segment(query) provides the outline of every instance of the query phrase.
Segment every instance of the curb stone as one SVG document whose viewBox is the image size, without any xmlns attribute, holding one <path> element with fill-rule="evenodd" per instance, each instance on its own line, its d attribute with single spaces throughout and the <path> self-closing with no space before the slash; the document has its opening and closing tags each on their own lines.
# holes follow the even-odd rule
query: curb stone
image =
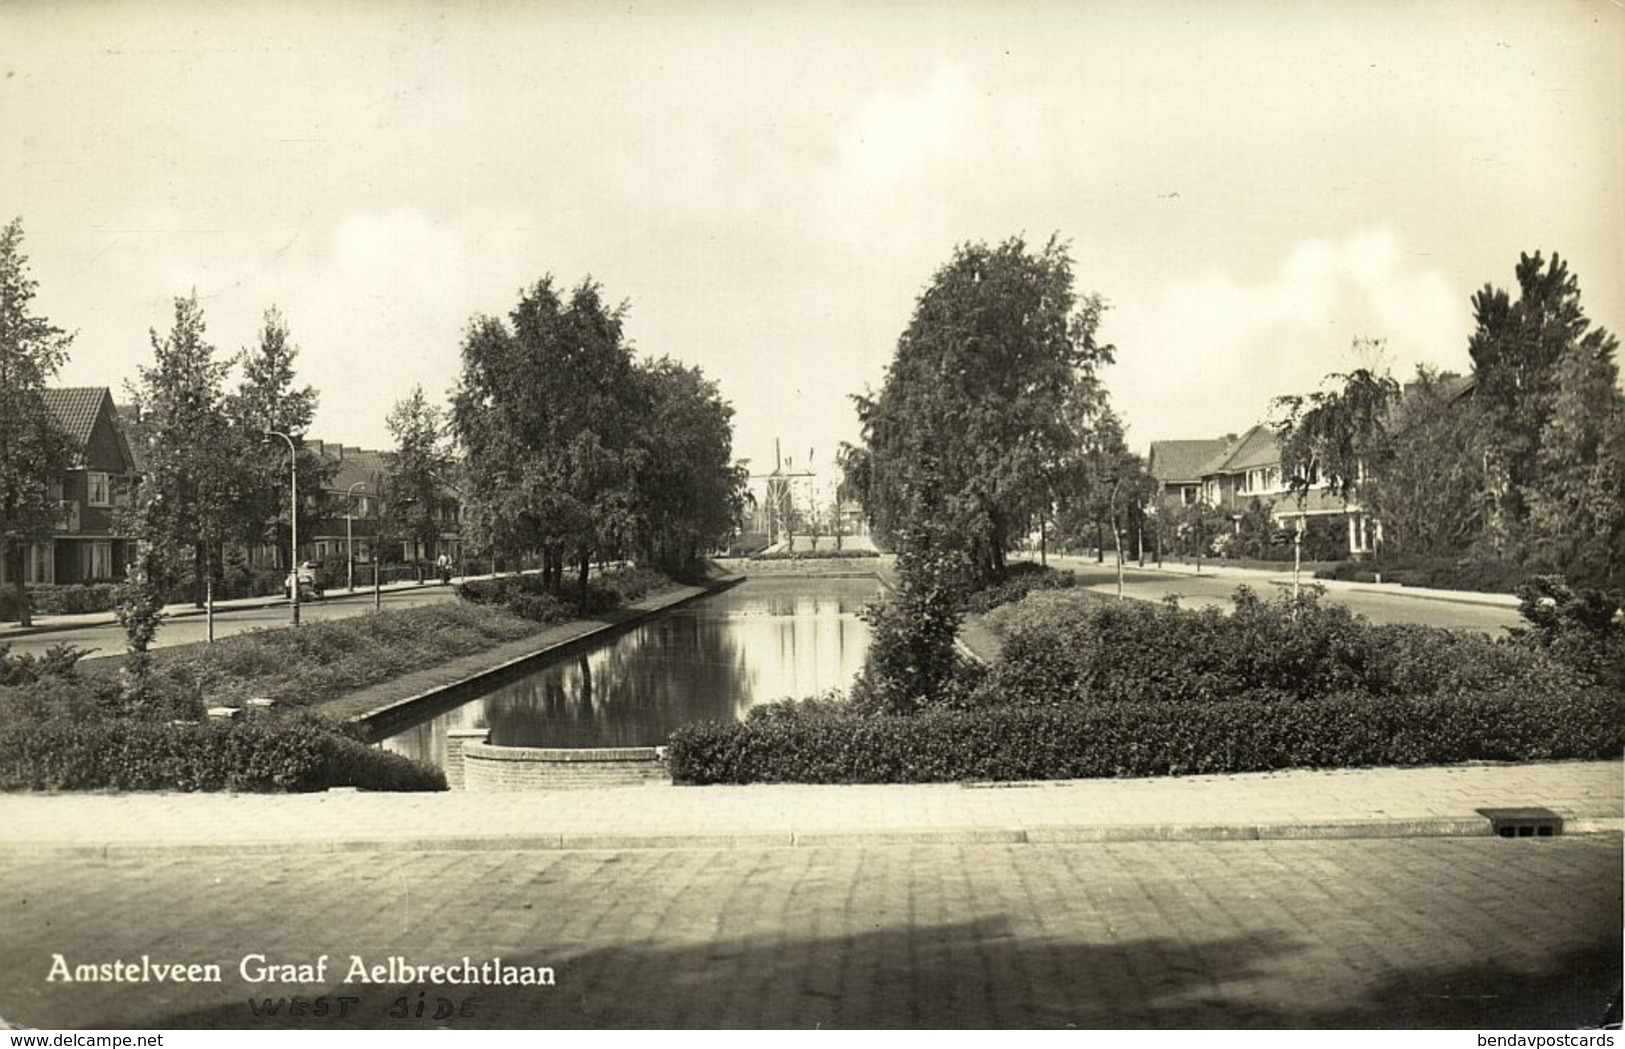
<svg viewBox="0 0 1625 1049">
<path fill-rule="evenodd" d="M 874 847 L 909 845 L 1047 845 L 1170 842 L 1337 840 L 1493 836 L 1488 819 L 1478 816 L 1388 820 L 1367 819 L 1218 824 L 1062 825 L 1021 828 L 944 828 L 762 832 L 626 833 L 569 833 L 360 839 L 319 838 L 277 841 L 114 842 L 90 843 L 7 842 L 6 851 L 10 856 L 136 859 L 158 856 L 251 856 L 372 852 L 603 851 L 697 849 Z M 1625 816 L 1565 816 L 1562 836 L 1625 833 Z M 1514 840 L 1551 841 L 1551 837 Z"/>
</svg>

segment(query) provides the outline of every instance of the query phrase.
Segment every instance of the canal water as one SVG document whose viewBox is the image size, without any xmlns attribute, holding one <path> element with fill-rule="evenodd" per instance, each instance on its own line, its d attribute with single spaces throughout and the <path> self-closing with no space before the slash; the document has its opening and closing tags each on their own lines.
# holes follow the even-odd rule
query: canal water
<svg viewBox="0 0 1625 1049">
<path fill-rule="evenodd" d="M 767 577 L 753 580 L 669 612 L 593 649 L 546 666 L 383 740 L 385 749 L 443 765 L 447 730 L 464 727 L 488 727 L 494 745 L 593 748 L 597 747 L 662 745 L 677 726 L 700 720 L 738 720 L 752 705 L 846 688 L 864 665 L 871 635 L 858 613 L 881 589 L 874 578 Z"/>
</svg>

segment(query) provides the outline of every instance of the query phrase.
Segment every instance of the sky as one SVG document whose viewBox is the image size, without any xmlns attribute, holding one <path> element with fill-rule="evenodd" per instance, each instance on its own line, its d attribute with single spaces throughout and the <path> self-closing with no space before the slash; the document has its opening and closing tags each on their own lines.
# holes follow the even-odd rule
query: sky
<svg viewBox="0 0 1625 1049">
<path fill-rule="evenodd" d="M 770 471 L 776 451 L 829 477 L 838 443 L 859 438 L 849 395 L 878 387 L 919 294 L 959 244 L 1023 236 L 1035 251 L 1054 235 L 1069 243 L 1077 289 L 1110 303 L 1099 335 L 1117 349 L 1103 379 L 1137 449 L 1154 440 L 1238 433 L 1266 416 L 1272 396 L 1315 390 L 1326 374 L 1376 363 L 1406 378 L 1419 362 L 1466 372 L 1474 291 L 1512 285 L 1520 251 L 1566 257 L 1592 320 L 1616 333 L 1625 327 L 1625 6 L 1608 0 L 1567 2 L 729 3 L 39 3 L 0 0 L 0 222 L 20 215 L 40 313 L 77 334 L 61 384 L 122 387 L 151 356 L 149 329 L 168 330 L 174 297 L 195 291 L 222 356 L 252 344 L 268 306 L 280 309 L 321 402 L 311 436 L 376 449 L 390 446 L 385 414 L 416 385 L 441 401 L 456 384 L 462 335 L 475 315 L 504 316 L 544 274 L 570 286 L 589 276 L 629 309 L 626 331 L 640 356 L 670 356 L 703 369 L 735 408 L 735 455 Z"/>
</svg>

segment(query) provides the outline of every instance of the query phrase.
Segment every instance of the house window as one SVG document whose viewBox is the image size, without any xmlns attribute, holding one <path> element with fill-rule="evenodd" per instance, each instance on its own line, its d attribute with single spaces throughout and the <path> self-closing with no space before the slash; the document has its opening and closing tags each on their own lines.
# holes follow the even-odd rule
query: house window
<svg viewBox="0 0 1625 1049">
<path fill-rule="evenodd" d="M 89 582 L 111 580 L 114 574 L 113 568 L 112 545 L 110 541 L 79 543 L 80 574 L 82 581 Z"/>
<path fill-rule="evenodd" d="M 64 500 L 64 487 L 61 478 L 51 478 L 47 483 L 47 498 L 53 502 L 60 502 Z"/>
<path fill-rule="evenodd" d="M 26 549 L 24 570 L 25 582 L 35 584 L 54 584 L 54 553 L 52 544 L 30 544 Z"/>
<path fill-rule="evenodd" d="M 107 507 L 112 505 L 109 478 L 109 474 L 101 472 L 88 472 L 87 477 L 87 501 L 90 506 L 97 507 Z"/>
</svg>

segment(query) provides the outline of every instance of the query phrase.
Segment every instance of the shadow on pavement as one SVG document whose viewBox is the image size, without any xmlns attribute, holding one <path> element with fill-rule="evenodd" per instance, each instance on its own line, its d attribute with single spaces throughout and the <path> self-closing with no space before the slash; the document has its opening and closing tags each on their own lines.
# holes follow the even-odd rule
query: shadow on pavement
<svg viewBox="0 0 1625 1049">
<path fill-rule="evenodd" d="M 855 937 L 787 940 L 767 934 L 667 948 L 628 947 L 506 958 L 504 964 L 554 966 L 558 984 L 553 988 L 311 987 L 308 994 L 360 996 L 351 1017 L 254 1017 L 245 993 L 221 1005 L 148 1014 L 134 1025 L 168 1028 L 306 1027 L 427 1028 L 442 1026 L 489 1028 L 813 1028 L 1047 1027 L 1124 1028 L 1573 1028 L 1599 1024 L 1620 982 L 1620 941 L 1576 948 L 1533 971 L 1517 971 L 1492 961 L 1462 969 L 1393 972 L 1374 987 L 1320 985 L 1314 972 L 1296 972 L 1300 944 L 1281 932 L 1203 941 L 1140 939 L 1107 946 L 1018 942 L 1003 918 L 937 926 L 884 928 Z M 433 1019 L 439 1000 L 461 1009 L 469 997 L 472 1017 Z M 422 1002 L 426 1017 L 391 1018 L 389 1010 L 412 1012 Z M 98 1022 L 127 1026 L 131 1018 L 108 1016 Z"/>
</svg>

